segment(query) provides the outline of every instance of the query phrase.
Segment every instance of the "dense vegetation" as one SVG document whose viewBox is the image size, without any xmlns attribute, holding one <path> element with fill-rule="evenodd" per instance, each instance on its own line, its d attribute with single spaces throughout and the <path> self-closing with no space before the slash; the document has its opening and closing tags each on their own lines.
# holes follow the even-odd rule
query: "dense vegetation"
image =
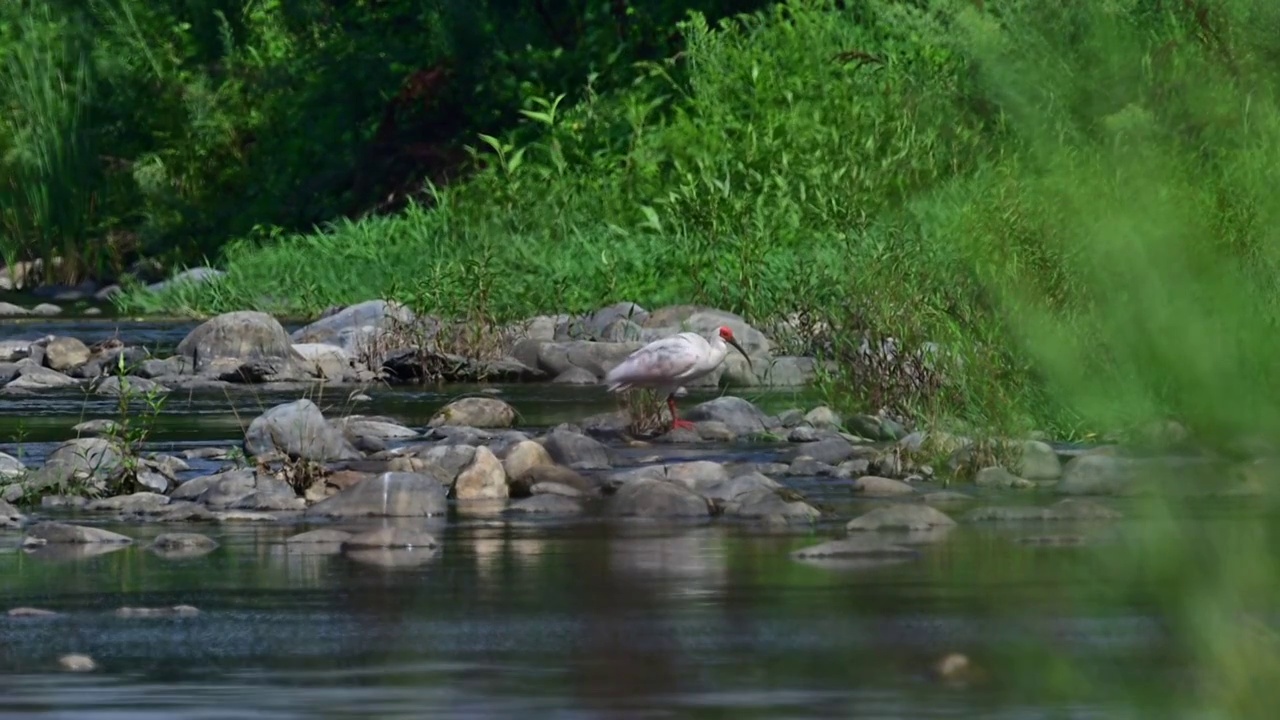
<svg viewBox="0 0 1280 720">
<path fill-rule="evenodd" d="M 216 255 L 223 242 L 263 226 L 304 230 L 337 217 L 392 210 L 421 190 L 422 177 L 441 181 L 464 174 L 469 160 L 459 141 L 510 127 L 525 97 L 558 93 L 578 98 L 589 78 L 600 89 L 628 81 L 635 60 L 668 56 L 678 45 L 673 26 L 691 9 L 716 17 L 760 7 L 763 0 L 631 0 L 627 2 L 472 0 L 289 0 L 25 0 L 0 6 L 0 251 L 5 261 L 59 255 L 64 261 L 52 281 L 117 272 L 140 255 L 177 264 Z"/>
<path fill-rule="evenodd" d="M 137 77 L 136 66 L 155 62 L 187 79 L 160 108 L 142 97 L 149 81 L 130 86 L 132 115 L 116 118 L 117 135 L 70 134 L 135 156 L 128 183 L 104 180 L 101 192 L 147 214 L 141 225 L 111 219 L 169 248 L 175 238 L 235 238 L 212 258 L 229 272 L 225 281 L 156 297 L 134 292 L 121 301 L 127 308 L 210 312 L 251 307 L 300 313 L 380 295 L 477 322 L 499 322 L 542 312 L 584 310 L 623 298 L 649 305 L 697 301 L 732 310 L 765 327 L 789 318 L 791 352 L 821 351 L 840 363 L 827 388 L 842 405 L 1066 434 L 1134 426 L 1152 417 L 1175 416 L 1207 438 L 1232 439 L 1275 422 L 1273 344 L 1280 123 L 1275 94 L 1280 62 L 1280 7 L 1264 0 L 1116 0 L 1104 3 L 795 0 L 715 23 L 698 13 L 673 28 L 635 30 L 631 45 L 586 33 L 576 45 L 552 36 L 507 73 L 491 58 L 466 102 L 468 117 L 454 121 L 484 167 L 463 182 L 437 182 L 400 212 L 355 218 L 370 196 L 311 182 L 362 165 L 354 153 L 384 107 L 372 87 L 391 88 L 411 70 L 397 48 L 408 21 L 382 4 L 300 4 L 295 17 L 272 3 L 251 4 L 215 34 L 178 24 L 172 32 L 203 41 L 137 37 L 134 52 L 91 66 L 98 83 Z M 89 221 L 64 214 L 91 185 L 71 182 L 37 184 L 47 192 L 7 222 L 34 222 L 41 232 L 14 237 L 62 238 L 69 249 L 89 247 Z M 458 20 L 454 3 L 441 3 L 417 23 L 479 58 L 510 51 L 520 31 Z M 146 135 L 163 150 L 137 155 L 138 123 L 162 124 L 167 113 L 181 117 L 190 136 Z M 154 27 L 103 1 L 79 21 L 111 28 Z M 63 148 L 49 162 L 86 164 L 82 151 Z M 674 20 L 674 4 L 656 3 L 647 17 Z M 75 95 L 47 90 L 44 105 L 59 108 Z M 491 2 L 475 12 L 517 17 L 516 10 Z M 867 353 L 890 338 L 899 353 Z M 319 233 L 304 228 L 324 217 L 336 218 Z M 626 50 L 606 64 L 602 47 Z M 733 11 L 732 3 L 706 3 L 713 12 Z M 382 170 L 374 178 L 422 177 Z M 476 39 L 460 28 L 489 28 Z M 63 233 L 48 218 L 72 223 Z"/>
</svg>

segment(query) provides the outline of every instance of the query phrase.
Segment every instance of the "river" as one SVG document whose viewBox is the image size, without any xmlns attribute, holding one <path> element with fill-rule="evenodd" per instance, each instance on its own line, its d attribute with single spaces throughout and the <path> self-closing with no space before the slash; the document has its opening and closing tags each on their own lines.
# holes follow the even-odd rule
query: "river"
<svg viewBox="0 0 1280 720">
<path fill-rule="evenodd" d="M 442 546 L 426 560 L 400 567 L 287 547 L 283 539 L 309 527 L 271 523 L 100 524 L 135 538 L 133 546 L 95 555 L 21 551 L 18 533 L 0 533 L 0 609 L 25 606 L 55 610 L 56 617 L 0 617 L 0 718 L 148 718 L 219 719 L 488 717 L 592 718 L 1100 718 L 1165 716 L 1178 702 L 1166 689 L 1188 670 L 1172 653 L 1161 620 L 1138 604 L 1121 601 L 1093 580 L 1094 546 L 1050 547 L 1022 541 L 1044 529 L 963 524 L 912 562 L 853 568 L 798 562 L 789 552 L 834 537 L 839 526 L 774 530 L 727 524 L 686 525 L 519 519 L 457 508 L 449 518 L 426 523 Z M 149 447 L 171 453 L 199 445 L 234 445 L 245 422 L 274 399 L 256 394 L 190 396 L 174 393 Z M 77 421 L 112 415 L 112 400 L 65 392 L 4 399 L 0 448 L 37 462 Z M 497 388 L 531 426 L 543 427 L 611 407 L 598 388 Z M 460 388 L 382 389 L 360 410 L 419 426 Z M 0 321 L 0 339 L 58 333 L 93 341 L 113 334 L 117 320 Z M 205 533 L 221 545 L 203 557 L 173 560 L 146 548 L 151 536 L 181 531 Z M 788 483 L 847 518 L 860 511 L 845 481 L 787 478 Z M 171 348 L 193 324 L 156 323 L 120 325 L 126 341 Z M 967 655 L 975 670 L 961 682 L 944 682 L 931 669 L 948 652 Z M 120 606 L 198 607 L 193 617 L 121 618 L 112 612 Z M 65 653 L 86 653 L 98 663 L 94 673 L 67 673 L 56 662 Z M 1111 504 L 1132 514 L 1125 528 L 1140 527 L 1140 512 L 1124 499 Z M 1084 527 L 1078 531 L 1106 546 L 1116 533 Z M 1207 510 L 1197 521 L 1210 530 L 1223 514 Z M 752 398 L 786 406 L 796 397 Z M 689 449 L 700 457 L 727 450 Z"/>
</svg>

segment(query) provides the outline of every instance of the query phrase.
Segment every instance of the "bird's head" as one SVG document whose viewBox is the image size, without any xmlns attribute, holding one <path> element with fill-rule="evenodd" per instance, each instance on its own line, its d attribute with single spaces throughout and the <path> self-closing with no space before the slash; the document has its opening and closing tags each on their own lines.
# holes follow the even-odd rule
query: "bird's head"
<svg viewBox="0 0 1280 720">
<path fill-rule="evenodd" d="M 731 328 L 727 326 L 720 326 L 717 331 L 720 338 L 740 352 L 754 372 L 750 358 L 748 354 L 742 347 L 737 340 Z"/>
</svg>

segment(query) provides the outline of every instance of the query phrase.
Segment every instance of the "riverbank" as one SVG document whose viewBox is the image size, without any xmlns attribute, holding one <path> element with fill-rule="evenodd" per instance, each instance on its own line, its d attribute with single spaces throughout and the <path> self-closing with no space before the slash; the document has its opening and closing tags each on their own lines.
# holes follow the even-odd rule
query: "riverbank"
<svg viewBox="0 0 1280 720">
<path fill-rule="evenodd" d="M 241 369 L 279 365 L 306 333 L 378 330 L 397 310 L 381 303 L 330 315 L 315 328 L 244 313 L 179 325 L 143 324 L 149 343 L 123 325 L 116 345 L 60 373 L 49 366 L 104 338 L 70 336 L 52 319 L 12 365 L 18 378 L 47 377 L 37 366 L 75 382 L 64 388 L 0 388 L 10 413 L 0 420 L 0 564 L 10 581 L 0 596 L 1 667 L 28 676 L 10 707 L 27 708 L 41 684 L 90 683 L 97 702 L 136 703 L 145 686 L 118 697 L 110 688 L 162 664 L 172 707 L 199 711 L 202 696 L 172 697 L 172 683 L 195 677 L 207 688 L 240 687 L 223 669 L 229 661 L 296 705 L 309 703 L 281 684 L 342 646 L 345 661 L 369 668 L 468 663 L 478 648 L 523 672 L 574 664 L 543 658 L 548 634 L 574 647 L 596 636 L 580 626 L 591 617 L 609 626 L 608 656 L 702 666 L 724 646 L 726 663 L 751 646 L 774 659 L 752 658 L 744 668 L 777 665 L 779 693 L 848 698 L 903 689 L 903 712 L 974 702 L 990 709 L 1023 692 L 1019 707 L 1054 707 L 1044 693 L 1046 666 L 1076 709 L 1086 697 L 1111 713 L 1130 706 L 1165 707 L 1141 677 L 1109 668 L 1109 660 L 1202 675 L 1226 671 L 1227 663 L 1175 650 L 1206 626 L 1200 610 L 1180 619 L 1189 577 L 1246 577 L 1251 590 L 1235 597 L 1248 618 L 1273 597 L 1263 566 L 1271 547 L 1253 540 L 1275 517 L 1274 464 L 1194 452 L 1156 453 L 1013 438 L 1018 454 L 997 457 L 982 442 L 834 412 L 810 389 L 759 386 L 692 388 L 682 407 L 697 431 L 637 433 L 630 413 L 596 386 L 543 383 L 495 384 L 273 381 Z M 180 362 L 189 346 L 203 346 L 227 380 L 193 371 L 149 387 L 111 361 L 146 346 L 160 368 Z M 329 670 L 334 705 L 355 691 L 393 708 L 401 695 Z M 816 650 L 854 664 L 858 678 L 784 669 L 812 662 Z M 379 659 L 362 643 L 381 626 L 403 641 L 395 659 Z M 713 706 L 736 684 L 729 676 L 681 687 Z M 618 703 L 641 697 L 646 708 L 672 701 L 670 682 L 655 696 L 628 684 Z M 466 696 L 479 707 L 500 704 L 516 687 L 498 684 Z M 1264 663 L 1234 631 L 1212 631 L 1238 657 Z M 575 695 L 540 682 L 539 696 L 558 707 L 579 707 Z M 643 638 L 618 638 L 619 625 L 648 628 Z M 1062 656 L 1062 628 L 1074 628 L 1071 657 Z M 262 631 L 284 645 L 237 640 Z M 14 326 L 2 325 L 0 345 L 12 349 Z M 89 366 L 118 372 L 76 379 Z M 1181 703 L 1204 707 L 1190 687 Z M 494 635 L 477 647 L 476 627 Z"/>
<path fill-rule="evenodd" d="M 228 245 L 217 261 L 225 276 L 156 293 L 127 288 L 116 300 L 126 312 L 160 311 L 201 316 L 248 309 L 313 316 L 325 310 L 381 297 L 483 332 L 539 315 L 582 315 L 625 299 L 649 308 L 694 303 L 733 313 L 772 337 L 786 356 L 820 357 L 833 365 L 822 386 L 827 404 L 846 414 L 881 412 L 980 433 L 1077 439 L 1133 433 L 1174 419 L 1206 442 L 1226 447 L 1280 425 L 1280 413 L 1266 401 L 1280 376 L 1268 359 L 1280 350 L 1268 323 L 1280 302 L 1270 271 L 1280 263 L 1263 230 L 1276 214 L 1274 147 L 1280 146 L 1280 116 L 1262 64 L 1229 67 L 1187 26 L 1131 11 L 1074 8 L 1055 14 L 1026 9 L 984 13 L 964 5 L 919 10 L 888 2 L 850 9 L 795 5 L 757 22 L 712 28 L 695 20 L 683 27 L 687 51 L 632 87 L 530 112 L 522 141 L 495 140 L 487 169 L 391 216 L 337 221 L 319 232 L 273 234 Z M 1126 74 L 1116 69 L 1145 67 L 1153 53 L 1164 59 L 1148 73 Z M 1099 86 L 1116 88 L 1108 101 L 1094 101 Z"/>
</svg>

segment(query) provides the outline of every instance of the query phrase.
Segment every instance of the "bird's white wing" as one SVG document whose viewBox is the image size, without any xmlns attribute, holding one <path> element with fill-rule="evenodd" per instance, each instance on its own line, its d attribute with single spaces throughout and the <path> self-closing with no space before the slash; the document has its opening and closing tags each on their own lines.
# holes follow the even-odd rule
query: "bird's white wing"
<svg viewBox="0 0 1280 720">
<path fill-rule="evenodd" d="M 607 373 L 605 381 L 611 391 L 624 390 L 636 385 L 643 386 L 674 385 L 679 383 L 679 378 L 694 367 L 705 353 L 705 348 L 700 348 L 697 341 L 703 339 L 695 335 L 691 338 L 688 332 L 654 341 L 635 351 L 622 362 Z"/>
</svg>

